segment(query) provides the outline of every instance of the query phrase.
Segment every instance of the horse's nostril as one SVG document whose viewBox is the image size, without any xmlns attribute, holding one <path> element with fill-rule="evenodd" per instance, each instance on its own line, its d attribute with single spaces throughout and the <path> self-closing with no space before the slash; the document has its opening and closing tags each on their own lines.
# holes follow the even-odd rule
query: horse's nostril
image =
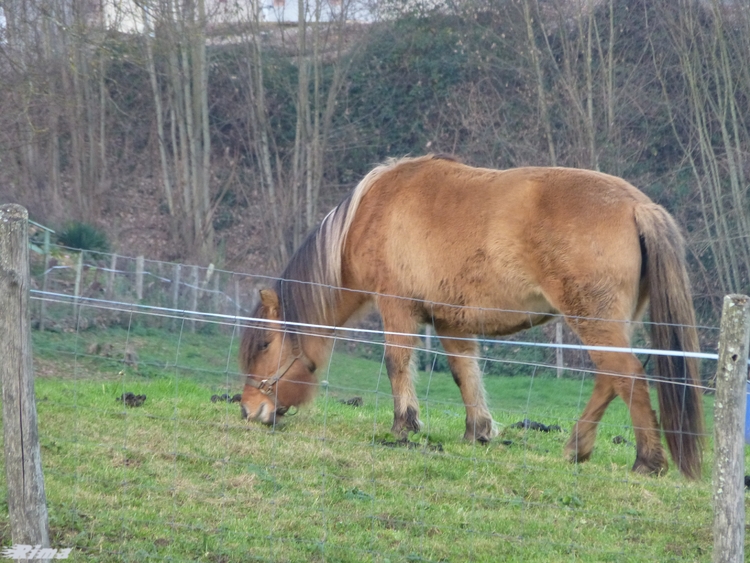
<svg viewBox="0 0 750 563">
<path fill-rule="evenodd" d="M 243 405 L 241 405 L 241 414 L 243 419 L 247 419 L 248 417 L 248 412 L 245 406 Z"/>
</svg>

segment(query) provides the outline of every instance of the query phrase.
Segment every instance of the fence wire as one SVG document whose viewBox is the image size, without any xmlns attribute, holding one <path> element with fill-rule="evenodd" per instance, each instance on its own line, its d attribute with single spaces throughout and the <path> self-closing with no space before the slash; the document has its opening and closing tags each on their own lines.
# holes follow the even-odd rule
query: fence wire
<svg viewBox="0 0 750 563">
<path fill-rule="evenodd" d="M 268 427 L 243 421 L 233 397 L 242 391 L 243 379 L 236 361 L 242 326 L 253 322 L 254 294 L 272 278 L 147 261 L 117 257 L 102 256 L 39 268 L 33 292 L 35 367 L 43 461 L 55 545 L 71 546 L 86 561 L 622 561 L 695 561 L 711 559 L 710 432 L 703 481 L 686 483 L 674 468 L 659 479 L 630 473 L 636 453 L 634 433 L 626 405 L 614 401 L 599 426 L 596 449 L 589 463 L 571 464 L 563 458 L 564 445 L 593 388 L 591 348 L 578 344 L 568 329 L 561 344 L 546 327 L 509 339 L 480 338 L 479 361 L 499 434 L 488 446 L 464 441 L 465 411 L 437 340 L 421 332 L 416 350 L 422 431 L 401 441 L 390 435 L 394 402 L 386 370 L 384 334 L 376 318 L 353 327 L 329 327 L 333 350 L 329 364 L 319 367 L 319 387 L 315 400 L 279 425 Z M 638 354 L 648 365 L 647 356 L 673 352 L 651 350 L 643 330 L 635 330 L 634 348 L 612 350 Z M 714 370 L 715 354 L 702 353 L 704 382 Z M 717 329 L 699 326 L 702 343 L 717 342 Z M 328 327 L 300 324 L 284 327 L 303 334 Z M 564 377 L 558 377 L 555 349 L 564 349 Z M 710 412 L 710 389 L 704 385 Z"/>
</svg>

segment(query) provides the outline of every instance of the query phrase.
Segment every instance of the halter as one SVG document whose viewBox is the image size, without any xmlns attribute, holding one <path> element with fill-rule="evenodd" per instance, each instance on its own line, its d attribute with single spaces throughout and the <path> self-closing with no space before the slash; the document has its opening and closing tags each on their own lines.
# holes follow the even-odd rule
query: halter
<svg viewBox="0 0 750 563">
<path fill-rule="evenodd" d="M 301 361 L 310 372 L 314 372 L 316 368 L 315 364 L 309 359 L 301 348 L 298 339 L 298 335 L 290 332 L 289 336 L 292 341 L 292 356 L 283 364 L 278 369 L 272 377 L 258 381 L 249 376 L 245 383 L 257 389 L 264 395 L 269 396 L 273 393 L 275 385 L 283 378 L 296 361 Z M 276 402 L 274 396 L 274 403 Z"/>
</svg>

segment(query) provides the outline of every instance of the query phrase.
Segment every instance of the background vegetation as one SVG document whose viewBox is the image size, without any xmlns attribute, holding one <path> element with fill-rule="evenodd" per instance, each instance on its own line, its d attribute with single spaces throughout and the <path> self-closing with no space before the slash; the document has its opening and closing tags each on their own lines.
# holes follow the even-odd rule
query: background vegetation
<svg viewBox="0 0 750 563">
<path fill-rule="evenodd" d="M 144 198 L 167 227 L 168 253 L 148 257 L 233 268 L 248 254 L 260 256 L 258 274 L 275 274 L 304 235 L 374 164 L 389 156 L 448 151 L 477 166 L 563 165 L 596 169 L 625 177 L 675 214 L 687 233 L 696 301 L 703 323 L 714 326 L 723 293 L 749 291 L 748 127 L 750 80 L 750 7 L 735 0 L 523 0 L 300 2 L 305 17 L 279 22 L 257 4 L 210 2 L 93 3 L 76 0 L 0 0 L 0 197 L 26 205 L 35 219 L 54 227 L 95 224 L 115 251 L 133 255 L 117 219 Z M 559 454 L 567 434 L 524 431 L 511 425 L 527 416 L 569 430 L 591 385 L 585 378 L 555 379 L 525 367 L 513 378 L 488 377 L 489 396 L 503 435 L 487 449 L 461 442 L 463 416 L 453 383 L 427 355 L 420 389 L 427 432 L 415 437 L 416 451 L 387 444 L 392 411 L 376 346 L 359 352 L 367 358 L 337 354 L 327 373 L 329 383 L 314 404 L 276 431 L 239 423 L 236 405 L 209 402 L 210 394 L 236 391 L 233 342 L 211 331 L 176 338 L 136 323 L 128 333 L 108 326 L 84 333 L 73 327 L 35 335 L 41 432 L 54 544 L 74 547 L 89 560 L 363 560 L 707 561 L 711 547 L 708 478 L 687 484 L 673 471 L 660 480 L 630 475 L 633 454 L 627 416 L 620 404 L 607 413 L 592 462 L 570 467 Z M 126 391 L 147 394 L 145 405 L 131 410 L 114 399 Z M 225 252 L 240 220 L 244 239 L 233 265 Z M 359 410 L 337 402 L 356 393 L 364 397 Z M 123 363 L 129 345 L 138 347 L 139 362 Z M 139 215 L 131 229 L 148 231 Z"/>
<path fill-rule="evenodd" d="M 597 169 L 626 177 L 676 214 L 688 234 L 696 300 L 704 320 L 714 321 L 723 293 L 750 290 L 747 269 L 750 262 L 748 199 L 748 127 L 750 80 L 750 8 L 741 1 L 524 0 L 448 2 L 386 1 L 301 2 L 305 17 L 274 21 L 279 12 L 210 2 L 140 5 L 102 3 L 98 8 L 73 0 L 3 0 L 4 25 L 0 27 L 0 160 L 0 196 L 27 205 L 35 218 L 58 228 L 70 220 L 93 223 L 112 232 L 123 203 L 151 196 L 168 227 L 169 255 L 151 257 L 219 263 L 238 232 L 229 228 L 242 217 L 251 219 L 240 233 L 249 239 L 232 256 L 235 266 L 252 253 L 266 273 L 276 273 L 309 228 L 372 166 L 386 157 L 435 151 L 454 153 L 470 164 L 495 167 L 553 164 Z M 124 233 L 108 232 L 115 250 Z"/>
</svg>

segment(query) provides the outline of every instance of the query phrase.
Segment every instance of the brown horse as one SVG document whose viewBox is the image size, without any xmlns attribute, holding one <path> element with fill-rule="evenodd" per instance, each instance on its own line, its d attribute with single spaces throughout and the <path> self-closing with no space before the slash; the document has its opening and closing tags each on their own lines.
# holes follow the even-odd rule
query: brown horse
<svg viewBox="0 0 750 563">
<path fill-rule="evenodd" d="M 368 302 L 374 302 L 381 315 L 386 336 L 385 358 L 395 405 L 392 433 L 402 437 L 420 429 L 419 408 L 412 378 L 412 356 L 419 324 L 432 323 L 447 353 L 450 368 L 466 409 L 466 438 L 487 442 L 497 433 L 487 405 L 473 335 L 507 335 L 562 315 L 585 345 L 629 348 L 632 322 L 640 317 L 650 299 L 653 345 L 661 349 L 698 351 L 695 318 L 684 258 L 684 241 L 671 215 L 625 180 L 597 172 L 562 168 L 528 168 L 496 170 L 469 167 L 449 158 L 430 155 L 391 161 L 372 170 L 343 202 L 334 208 L 296 252 L 274 288 L 263 290 L 254 317 L 264 319 L 245 329 L 239 358 L 247 378 L 241 402 L 243 417 L 272 424 L 290 408 L 310 400 L 316 385 L 315 371 L 329 356 L 332 329 L 301 328 L 297 323 L 339 328 Z M 571 461 L 586 461 L 592 453 L 597 425 L 611 400 L 619 394 L 629 408 L 638 447 L 633 471 L 659 474 L 668 468 L 642 365 L 632 353 L 596 350 L 589 353 L 597 368 L 593 393 L 565 448 Z M 680 471 L 689 478 L 700 478 L 703 423 L 697 360 L 680 356 L 658 356 L 660 418 L 671 454 Z"/>
</svg>

